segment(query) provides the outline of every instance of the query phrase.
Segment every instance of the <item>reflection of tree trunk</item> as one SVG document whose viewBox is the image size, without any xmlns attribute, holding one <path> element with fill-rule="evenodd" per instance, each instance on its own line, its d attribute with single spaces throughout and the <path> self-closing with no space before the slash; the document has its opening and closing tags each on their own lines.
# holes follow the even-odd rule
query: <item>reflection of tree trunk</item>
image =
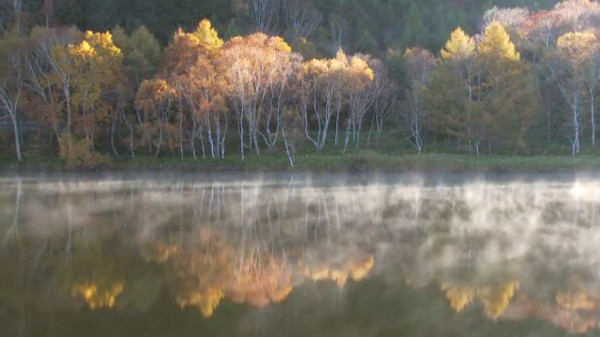
<svg viewBox="0 0 600 337">
<path fill-rule="evenodd" d="M 330 244 L 331 240 L 331 224 L 326 195 L 322 195 L 321 197 L 321 201 L 323 206 L 325 220 L 327 237 L 327 240 Z"/>
<path fill-rule="evenodd" d="M 214 181 L 211 185 L 211 192 L 209 200 L 208 211 L 208 223 L 211 224 L 212 222 L 213 205 L 214 201 L 215 188 L 215 184 Z"/>
<path fill-rule="evenodd" d="M 48 246 L 48 240 L 45 240 L 43 244 L 40 248 L 39 253 L 37 253 L 30 269 L 30 272 L 28 276 L 28 283 L 32 280 L 35 275 L 34 275 L 37 271 L 40 265 L 40 263 L 45 252 Z"/>
<path fill-rule="evenodd" d="M 66 259 L 66 263 L 67 265 L 71 265 L 72 257 L 72 220 L 71 211 L 72 209 L 71 200 L 69 200 L 66 207 L 67 211 L 67 219 L 68 233 L 67 242 L 65 247 L 66 255 L 65 253 Z"/>
<path fill-rule="evenodd" d="M 19 245 L 21 245 L 20 238 L 19 224 L 20 206 L 20 202 L 22 194 L 22 183 L 21 179 L 17 179 L 17 186 L 15 200 L 15 207 L 12 221 L 10 226 L 5 236 L 4 241 L 4 245 L 6 246 L 12 235 L 16 239 Z"/>
<path fill-rule="evenodd" d="M 241 271 L 243 264 L 243 263 L 245 256 L 246 232 L 245 227 L 245 211 L 244 213 L 245 207 L 245 189 L 244 182 L 241 182 L 240 187 L 240 225 L 242 229 L 241 252 L 241 257 L 239 263 L 239 267 Z"/>
</svg>

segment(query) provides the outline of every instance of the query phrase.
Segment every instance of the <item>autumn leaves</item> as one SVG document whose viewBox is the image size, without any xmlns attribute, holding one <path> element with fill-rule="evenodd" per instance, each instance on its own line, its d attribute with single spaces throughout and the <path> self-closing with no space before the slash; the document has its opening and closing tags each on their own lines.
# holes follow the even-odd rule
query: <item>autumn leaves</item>
<svg viewBox="0 0 600 337">
<path fill-rule="evenodd" d="M 225 42 L 220 39 L 208 20 L 202 20 L 193 33 L 178 31 L 166 51 L 165 62 L 158 76 L 141 83 L 136 99 L 140 123 L 139 128 L 142 142 L 158 156 L 163 148 L 177 152 L 183 158 L 191 154 L 195 159 L 201 151 L 202 157 L 223 158 L 226 153 L 227 137 L 231 125 L 235 125 L 241 159 L 245 159 L 249 150 L 259 155 L 263 149 L 272 149 L 282 142 L 292 167 L 297 146 L 306 137 L 319 152 L 326 146 L 330 129 L 335 121 L 335 146 L 341 145 L 341 133 L 345 131 L 344 149 L 348 147 L 351 138 L 358 147 L 364 117 L 376 98 L 373 86 L 375 74 L 369 64 L 372 60 L 362 55 L 347 57 L 341 50 L 334 59 L 314 59 L 304 62 L 301 55 L 293 52 L 288 44 L 281 38 L 258 33 L 244 37 L 236 36 Z"/>
<path fill-rule="evenodd" d="M 435 62 L 431 54 L 423 52 L 419 54 L 409 51 L 405 54 L 409 67 L 415 75 L 412 80 L 413 102 L 411 106 L 414 111 L 409 120 L 414 141 L 420 153 L 425 125 L 439 138 L 454 138 L 472 153 L 479 155 L 483 143 L 490 153 L 498 151 L 512 153 L 523 152 L 525 145 L 525 136 L 538 109 L 538 98 L 535 93 L 534 80 L 528 67 L 521 59 L 504 26 L 498 22 L 493 22 L 485 30 L 483 35 L 476 41 L 459 28 L 454 31 L 446 45 L 441 51 L 441 59 Z M 418 103 L 418 108 L 413 107 Z"/>
<path fill-rule="evenodd" d="M 363 56 L 347 57 L 341 50 L 335 59 L 315 59 L 304 62 L 302 56 L 292 52 L 290 47 L 283 39 L 258 33 L 244 37 L 237 36 L 224 43 L 206 20 L 202 20 L 196 31 L 189 33 L 178 32 L 166 52 L 166 64 L 160 76 L 174 92 L 172 100 L 160 91 L 143 90 L 138 93 L 138 107 L 148 115 L 173 115 L 161 119 L 172 125 L 171 144 L 178 144 L 179 152 L 182 157 L 191 151 L 196 158 L 196 143 L 199 142 L 203 157 L 225 157 L 225 138 L 231 124 L 235 123 L 239 144 L 239 151 L 243 160 L 249 150 L 259 155 L 262 149 L 270 149 L 283 142 L 291 167 L 294 163 L 295 144 L 301 141 L 302 133 L 320 152 L 327 143 L 331 120 L 335 119 L 335 146 L 339 143 L 340 124 L 345 120 L 346 138 L 346 148 L 351 136 L 358 146 L 362 120 L 373 101 L 373 91 L 369 90 L 375 76 L 368 64 L 368 58 Z M 149 99 L 161 104 L 142 104 Z M 154 144 L 162 144 L 161 136 Z M 160 128 L 159 135 L 168 134 Z"/>
</svg>

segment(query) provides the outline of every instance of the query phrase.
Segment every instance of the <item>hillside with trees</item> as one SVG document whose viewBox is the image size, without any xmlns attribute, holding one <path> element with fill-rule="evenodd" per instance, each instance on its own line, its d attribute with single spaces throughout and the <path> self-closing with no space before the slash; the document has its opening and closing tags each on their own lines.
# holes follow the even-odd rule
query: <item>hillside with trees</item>
<svg viewBox="0 0 600 337">
<path fill-rule="evenodd" d="M 600 6 L 591 0 L 539 1 L 499 1 L 494 5 L 484 1 L 369 1 L 237 0 L 226 4 L 216 1 L 146 1 L 6 0 L 1 14 L 3 31 L 0 41 L 0 155 L 21 161 L 27 158 L 52 155 L 60 157 L 69 166 L 103 165 L 113 158 L 166 157 L 203 159 L 280 154 L 293 167 L 298 155 L 329 153 L 340 155 L 368 150 L 391 154 L 443 152 L 482 155 L 578 154 L 595 152 L 598 128 L 596 111 L 600 78 Z"/>
</svg>

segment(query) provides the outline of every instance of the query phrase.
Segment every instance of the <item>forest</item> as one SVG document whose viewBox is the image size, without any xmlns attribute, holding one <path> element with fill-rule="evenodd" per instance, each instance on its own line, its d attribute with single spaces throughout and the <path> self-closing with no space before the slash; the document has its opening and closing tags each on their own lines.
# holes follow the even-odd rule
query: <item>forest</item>
<svg viewBox="0 0 600 337">
<path fill-rule="evenodd" d="M 363 151 L 376 151 L 388 154 L 457 153 L 468 155 L 572 155 L 595 152 L 597 140 L 597 98 L 600 87 L 600 6 L 591 0 L 539 1 L 489 1 L 331 0 L 236 0 L 228 2 L 209 0 L 147 1 L 5 0 L 0 15 L 0 156 L 19 161 L 42 156 L 58 157 L 69 167 L 104 165 L 113 159 L 142 157 L 194 159 L 259 156 L 266 153 L 284 156 L 292 167 L 300 154 L 335 153 L 341 155 Z"/>
</svg>

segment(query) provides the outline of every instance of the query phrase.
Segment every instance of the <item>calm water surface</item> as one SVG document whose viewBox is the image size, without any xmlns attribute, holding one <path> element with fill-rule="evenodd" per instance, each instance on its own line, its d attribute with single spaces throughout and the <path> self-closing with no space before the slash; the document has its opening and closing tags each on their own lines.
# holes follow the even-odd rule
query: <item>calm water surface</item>
<svg viewBox="0 0 600 337">
<path fill-rule="evenodd" d="M 342 337 L 399 336 L 600 336 L 600 179 L 576 177 L 498 177 L 483 180 L 467 176 L 429 177 L 386 176 L 375 178 L 332 175 L 291 177 L 158 175 L 141 178 L 55 176 L 0 179 L 0 336 L 338 336 Z"/>
</svg>

